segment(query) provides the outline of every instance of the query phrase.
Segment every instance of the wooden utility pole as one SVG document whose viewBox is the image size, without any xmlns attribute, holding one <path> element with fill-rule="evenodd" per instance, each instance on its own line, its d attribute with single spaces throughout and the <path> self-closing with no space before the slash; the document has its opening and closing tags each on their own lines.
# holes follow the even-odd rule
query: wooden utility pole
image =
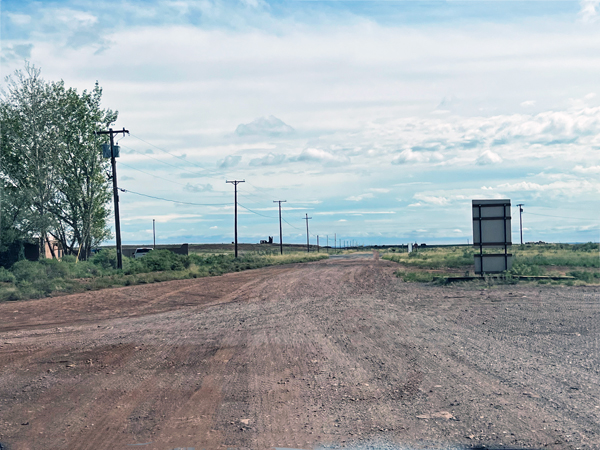
<svg viewBox="0 0 600 450">
<path fill-rule="evenodd" d="M 112 170 L 113 191 L 114 203 L 115 224 L 117 256 L 117 269 L 123 269 L 122 260 L 122 248 L 120 224 L 119 203 L 118 187 L 117 182 L 116 158 L 114 142 L 114 135 L 121 133 L 125 134 L 130 132 L 124 128 L 118 131 L 114 131 L 111 127 L 108 131 L 98 131 L 94 133 L 97 135 L 101 135 L 108 134 L 110 138 L 110 154 Z"/>
<path fill-rule="evenodd" d="M 318 254 L 320 252 L 319 245 L 319 235 L 317 235 L 317 250 Z"/>
<path fill-rule="evenodd" d="M 524 206 L 524 204 L 516 204 L 518 205 L 515 205 L 519 207 L 520 219 L 520 237 L 521 245 L 523 245 L 523 235 L 522 218 L 522 214 L 523 210 L 522 206 Z"/>
<path fill-rule="evenodd" d="M 282 233 L 282 221 L 281 208 L 281 204 L 282 202 L 286 202 L 286 200 L 278 200 L 272 202 L 277 202 L 279 205 L 279 221 L 280 241 L 280 252 L 282 256 L 283 254 Z"/>
<path fill-rule="evenodd" d="M 309 225 L 308 221 L 313 218 L 312 217 L 308 217 L 307 213 L 305 219 L 306 220 L 307 236 L 307 252 L 310 252 L 309 239 Z"/>
<path fill-rule="evenodd" d="M 231 181 L 226 181 L 226 183 L 230 183 L 234 185 L 234 222 L 234 243 L 235 247 L 234 248 L 235 258 L 239 257 L 238 256 L 238 244 L 237 221 L 237 185 L 246 181 L 244 180 L 233 180 Z"/>
<path fill-rule="evenodd" d="M 153 248 L 155 251 L 156 247 L 156 241 L 155 224 L 155 219 L 153 219 Z"/>
</svg>

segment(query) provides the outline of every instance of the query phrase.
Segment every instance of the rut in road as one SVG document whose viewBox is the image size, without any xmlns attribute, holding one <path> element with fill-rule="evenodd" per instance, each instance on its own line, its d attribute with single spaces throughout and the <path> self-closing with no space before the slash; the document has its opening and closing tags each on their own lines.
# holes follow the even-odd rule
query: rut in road
<svg viewBox="0 0 600 450">
<path fill-rule="evenodd" d="M 377 442 L 382 446 L 409 445 L 419 448 L 484 445 L 556 448 L 600 448 L 598 320 L 598 288 L 557 288 L 530 286 L 506 286 L 493 289 L 430 286 L 405 283 L 394 276 L 395 263 L 364 257 L 267 268 L 219 277 L 106 290 L 100 292 L 0 305 L 0 316 L 8 318 L 0 326 L 0 442 L 14 449 L 109 449 L 141 448 L 166 450 L 176 448 L 309 448 Z"/>
</svg>

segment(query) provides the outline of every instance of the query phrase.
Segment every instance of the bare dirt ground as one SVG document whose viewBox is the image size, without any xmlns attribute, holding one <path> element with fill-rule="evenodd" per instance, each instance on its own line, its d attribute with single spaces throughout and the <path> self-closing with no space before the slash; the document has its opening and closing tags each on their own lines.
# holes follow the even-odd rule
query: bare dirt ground
<svg viewBox="0 0 600 450">
<path fill-rule="evenodd" d="M 488 289 L 472 285 L 442 287 L 405 283 L 393 276 L 394 263 L 353 254 L 315 263 L 280 266 L 216 277 L 121 288 L 61 297 L 0 304 L 0 450 L 73 449 L 168 449 L 373 448 L 505 448 L 600 449 L 600 287 L 502 286 Z"/>
</svg>

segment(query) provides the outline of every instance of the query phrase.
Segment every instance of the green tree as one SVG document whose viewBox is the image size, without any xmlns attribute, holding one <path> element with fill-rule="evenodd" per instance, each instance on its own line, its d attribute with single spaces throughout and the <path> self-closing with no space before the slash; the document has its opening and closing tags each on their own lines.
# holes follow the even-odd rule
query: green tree
<svg viewBox="0 0 600 450">
<path fill-rule="evenodd" d="M 77 244 L 81 250 L 80 256 L 87 258 L 92 247 L 108 237 L 107 219 L 109 214 L 110 194 L 109 183 L 105 173 L 109 163 L 101 158 L 100 139 L 93 132 L 103 129 L 116 120 L 117 112 L 100 109 L 102 91 L 97 83 L 91 92 L 84 91 L 80 94 L 74 89 L 65 87 L 64 82 L 46 82 L 41 78 L 39 69 L 27 64 L 24 71 L 16 71 L 14 75 L 6 79 L 7 87 L 1 92 L 0 103 L 1 137 L 0 172 L 3 188 L 1 230 L 4 244 L 20 235 L 39 239 L 41 258 L 45 255 L 44 241 L 49 234 L 58 239 L 67 253 L 73 253 Z"/>
<path fill-rule="evenodd" d="M 80 94 L 73 88 L 65 88 L 63 81 L 54 84 L 54 93 L 62 120 L 58 126 L 60 144 L 57 150 L 57 159 L 59 163 L 57 169 L 56 194 L 50 206 L 56 221 L 51 234 L 60 241 L 64 250 L 73 254 L 76 242 L 80 247 L 80 258 L 85 259 L 90 256 L 91 248 L 111 236 L 107 223 L 110 212 L 111 189 L 107 174 L 110 166 L 109 160 L 103 158 L 99 147 L 106 137 L 95 136 L 94 132 L 106 128 L 117 119 L 117 112 L 102 109 L 100 105 L 102 90 L 97 83 L 91 92 L 84 91 Z"/>
<path fill-rule="evenodd" d="M 53 224 L 53 217 L 48 208 L 49 204 L 55 193 L 56 161 L 53 151 L 57 142 L 57 118 L 52 86 L 41 78 L 39 69 L 27 63 L 25 71 L 16 71 L 14 76 L 6 78 L 7 85 L 1 94 L 0 104 L 1 148 L 1 173 L 5 188 L 3 202 L 4 206 L 8 202 L 14 206 L 9 217 L 14 219 L 11 226 L 20 233 L 37 238 L 40 246 L 40 255 L 44 255 L 44 239 L 48 230 Z M 3 206 L 2 210 L 5 214 L 8 208 Z M 12 238 L 6 233 L 5 239 Z"/>
</svg>

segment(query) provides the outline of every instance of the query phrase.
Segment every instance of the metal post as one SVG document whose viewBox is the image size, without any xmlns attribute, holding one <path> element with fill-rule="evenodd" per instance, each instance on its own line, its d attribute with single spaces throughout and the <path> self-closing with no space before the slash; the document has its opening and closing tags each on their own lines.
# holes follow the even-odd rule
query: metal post
<svg viewBox="0 0 600 450">
<path fill-rule="evenodd" d="M 319 237 L 317 234 L 317 253 L 318 253 L 320 252 L 319 247 Z"/>
<path fill-rule="evenodd" d="M 523 235 L 522 218 L 522 214 L 523 210 L 522 206 L 524 206 L 524 204 L 518 204 L 520 216 L 520 242 L 522 246 L 523 244 Z"/>
<path fill-rule="evenodd" d="M 155 251 L 156 247 L 156 241 L 155 224 L 155 219 L 153 219 L 153 248 Z"/>
</svg>

